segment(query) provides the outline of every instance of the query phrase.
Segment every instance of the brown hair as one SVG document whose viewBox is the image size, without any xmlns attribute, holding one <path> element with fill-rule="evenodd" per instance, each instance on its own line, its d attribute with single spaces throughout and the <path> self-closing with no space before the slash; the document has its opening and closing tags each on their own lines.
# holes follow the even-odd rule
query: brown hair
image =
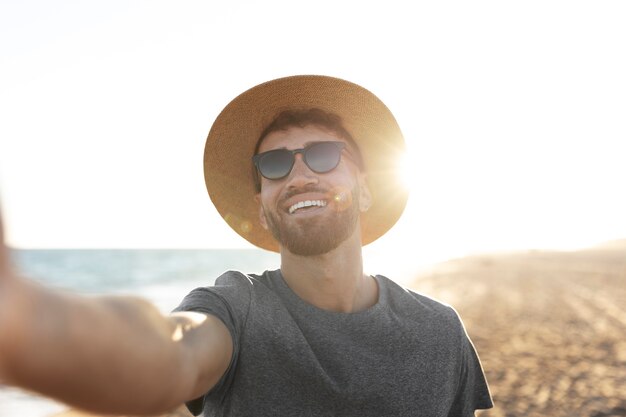
<svg viewBox="0 0 626 417">
<path fill-rule="evenodd" d="M 317 108 L 308 108 L 310 109 L 292 110 L 286 110 L 279 113 L 276 117 L 264 130 L 261 134 L 256 144 L 254 154 L 257 154 L 261 144 L 268 135 L 273 132 L 286 130 L 292 127 L 298 127 L 303 128 L 309 126 L 317 126 L 328 130 L 336 134 L 341 138 L 347 141 L 356 157 L 359 168 L 363 169 L 362 157 L 359 149 L 351 135 L 342 124 L 341 118 L 337 115 Z M 261 185 L 259 176 L 255 166 L 253 166 L 256 191 L 260 193 Z"/>
</svg>

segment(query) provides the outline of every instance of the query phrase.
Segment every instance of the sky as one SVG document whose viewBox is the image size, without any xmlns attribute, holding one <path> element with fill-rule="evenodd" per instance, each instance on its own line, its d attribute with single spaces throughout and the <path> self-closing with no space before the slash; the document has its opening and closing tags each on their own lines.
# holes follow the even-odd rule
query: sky
<svg viewBox="0 0 626 417">
<path fill-rule="evenodd" d="M 426 2 L 374 1 L 158 1 L 0 1 L 0 199 L 9 245 L 21 248 L 244 248 L 252 247 L 228 228 L 213 208 L 204 185 L 202 158 L 206 137 L 214 118 L 231 99 L 250 87 L 270 79 L 297 74 L 323 74 L 351 80 L 375 93 L 394 112 L 408 145 L 404 176 L 412 192 L 402 220 L 386 235 L 366 248 L 366 253 L 385 254 L 387 261 L 421 264 L 471 253 L 528 249 L 571 249 L 626 237 L 625 149 L 626 145 L 626 3 L 622 1 L 430 1 Z"/>
</svg>

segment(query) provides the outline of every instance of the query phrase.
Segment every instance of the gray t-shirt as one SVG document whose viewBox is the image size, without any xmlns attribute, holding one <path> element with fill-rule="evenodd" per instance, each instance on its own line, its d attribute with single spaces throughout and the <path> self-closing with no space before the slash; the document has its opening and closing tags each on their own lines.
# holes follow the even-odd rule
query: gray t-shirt
<svg viewBox="0 0 626 417">
<path fill-rule="evenodd" d="M 474 409 L 492 408 L 492 402 L 480 362 L 456 312 L 450 307 L 406 289 L 381 275 L 375 277 L 379 287 L 379 301 L 367 310 L 354 313 L 331 312 L 317 308 L 298 297 L 286 284 L 281 273 L 277 271 L 267 271 L 259 276 L 230 271 L 219 277 L 214 286 L 194 289 L 175 311 L 194 311 L 215 315 L 225 323 L 233 338 L 234 354 L 228 370 L 215 387 L 199 399 L 188 403 L 189 408 L 196 416 L 203 411 L 205 416 L 352 416 L 356 417 L 429 416 L 474 416 Z"/>
</svg>

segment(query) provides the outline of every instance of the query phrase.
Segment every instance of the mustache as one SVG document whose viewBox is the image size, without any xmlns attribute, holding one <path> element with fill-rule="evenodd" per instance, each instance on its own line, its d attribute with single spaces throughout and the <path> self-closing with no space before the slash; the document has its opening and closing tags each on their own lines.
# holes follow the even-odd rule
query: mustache
<svg viewBox="0 0 626 417">
<path fill-rule="evenodd" d="M 309 184 L 311 185 L 306 185 L 302 187 L 294 188 L 287 190 L 282 199 L 281 200 L 283 201 L 288 199 L 299 194 L 308 193 L 319 193 L 328 194 L 328 189 L 318 186 L 319 185 Z"/>
</svg>

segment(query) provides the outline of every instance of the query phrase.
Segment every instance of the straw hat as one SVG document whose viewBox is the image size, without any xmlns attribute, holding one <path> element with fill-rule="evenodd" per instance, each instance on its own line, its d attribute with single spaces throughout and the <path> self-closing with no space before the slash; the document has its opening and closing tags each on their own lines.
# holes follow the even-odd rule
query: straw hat
<svg viewBox="0 0 626 417">
<path fill-rule="evenodd" d="M 207 138 L 204 155 L 204 170 L 206 186 L 211 199 L 218 211 L 228 224 L 241 236 L 257 247 L 277 252 L 280 248 L 270 233 L 260 225 L 258 206 L 254 199 L 255 192 L 252 159 L 256 144 L 262 132 L 280 112 L 290 109 L 318 108 L 339 115 L 343 125 L 358 145 L 363 157 L 373 204 L 367 212 L 361 214 L 362 241 L 365 245 L 379 238 L 393 226 L 402 214 L 408 197 L 408 192 L 398 181 L 398 158 L 404 150 L 404 140 L 398 124 L 389 109 L 371 92 L 351 82 L 331 77 L 315 75 L 302 75 L 276 79 L 256 86 L 244 92 L 229 103 L 215 120 Z"/>
</svg>

